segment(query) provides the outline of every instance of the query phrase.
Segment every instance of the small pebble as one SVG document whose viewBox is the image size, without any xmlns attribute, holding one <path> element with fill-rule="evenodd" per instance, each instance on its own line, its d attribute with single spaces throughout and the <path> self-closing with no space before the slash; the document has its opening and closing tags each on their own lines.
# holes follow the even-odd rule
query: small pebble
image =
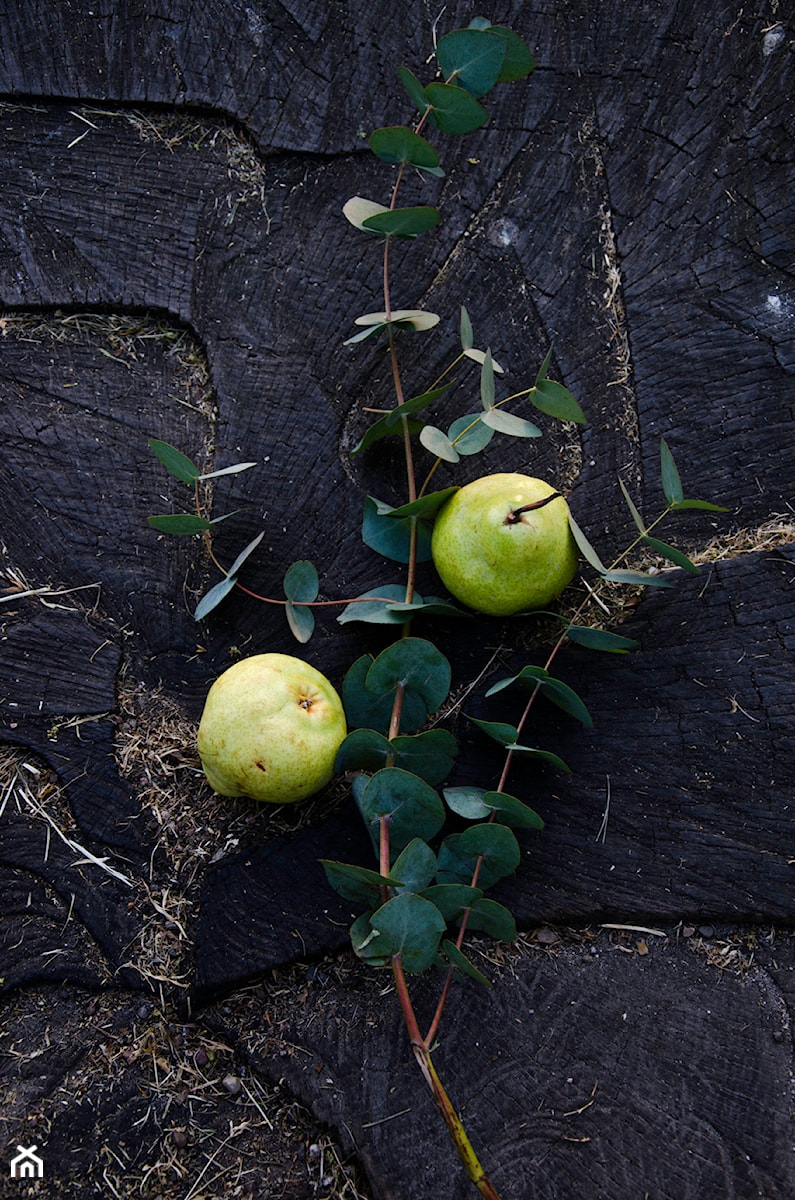
<svg viewBox="0 0 795 1200">
<path fill-rule="evenodd" d="M 241 1091 L 242 1085 L 241 1079 L 237 1075 L 227 1074 L 222 1081 L 222 1085 L 227 1092 L 232 1095 L 236 1095 Z"/>
</svg>

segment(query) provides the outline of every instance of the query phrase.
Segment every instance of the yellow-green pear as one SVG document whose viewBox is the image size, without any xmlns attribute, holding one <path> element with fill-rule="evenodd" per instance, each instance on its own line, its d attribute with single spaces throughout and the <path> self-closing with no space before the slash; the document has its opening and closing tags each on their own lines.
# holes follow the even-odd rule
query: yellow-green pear
<svg viewBox="0 0 795 1200">
<path fill-rule="evenodd" d="M 213 790 L 225 796 L 248 796 L 261 801 L 278 804 L 293 803 L 320 791 L 332 778 L 337 751 L 347 732 L 345 715 L 340 698 L 328 679 L 312 666 L 293 656 L 268 652 L 241 660 L 222 673 L 209 690 L 198 731 L 197 745 L 205 774 Z"/>
<path fill-rule="evenodd" d="M 569 510 L 565 499 L 543 480 L 517 473 L 496 473 L 473 481 L 456 491 L 437 514 L 432 536 L 432 555 L 438 574 L 452 595 L 470 608 L 491 616 L 503 616 L 546 606 L 564 590 L 576 572 L 578 559 L 576 546 L 568 523 Z"/>
</svg>

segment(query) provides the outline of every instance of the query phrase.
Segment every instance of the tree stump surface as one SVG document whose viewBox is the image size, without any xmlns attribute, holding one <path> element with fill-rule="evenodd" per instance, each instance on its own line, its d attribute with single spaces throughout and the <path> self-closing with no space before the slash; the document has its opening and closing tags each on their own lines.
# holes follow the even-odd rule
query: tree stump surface
<svg viewBox="0 0 795 1200">
<path fill-rule="evenodd" d="M 339 685 L 352 660 L 387 643 L 378 627 L 337 623 L 326 609 L 308 646 L 298 648 L 279 608 L 239 596 L 196 624 L 192 608 L 217 575 L 195 540 L 159 537 L 145 517 L 190 506 L 190 494 L 151 455 L 148 438 L 171 441 L 208 471 L 245 459 L 257 468 L 217 480 L 207 501 L 214 516 L 238 509 L 213 537 L 226 565 L 263 528 L 264 542 L 246 566 L 246 586 L 277 599 L 289 563 L 308 558 L 318 567 L 323 597 L 335 601 L 399 579 L 399 569 L 361 545 L 363 496 L 400 501 L 400 466 L 387 441 L 354 459 L 349 454 L 390 385 L 373 343 L 343 347 L 357 314 L 381 307 L 379 254 L 339 214 L 350 195 L 386 196 L 390 172 L 369 153 L 364 134 L 410 117 L 394 68 L 426 60 L 437 12 L 425 5 L 197 4 L 84 6 L 29 0 L 0 18 L 0 132 L 6 169 L 0 207 L 0 435 L 5 453 L 0 505 L 0 741 L 4 748 L 0 800 L 0 976 L 12 1002 L 48 987 L 77 1013 L 87 992 L 118 993 L 121 1007 L 168 990 L 232 1039 L 254 1077 L 286 1082 L 362 1161 L 374 1197 L 465 1196 L 467 1185 L 434 1123 L 394 1007 L 358 969 L 338 973 L 353 909 L 327 887 L 319 856 L 370 864 L 367 837 L 339 785 L 297 814 L 212 797 L 191 744 L 208 685 L 238 655 L 270 650 L 302 654 Z M 792 377 L 795 366 L 793 259 L 793 30 L 773 3 L 754 15 L 736 5 L 545 3 L 498 14 L 532 46 L 539 67 L 530 79 L 487 98 L 492 121 L 461 144 L 438 136 L 447 178 L 409 185 L 413 201 L 440 204 L 440 230 L 407 246 L 394 268 L 397 303 L 444 314 L 422 370 L 407 338 L 407 374 L 418 391 L 450 360 L 462 303 L 518 391 L 553 345 L 552 375 L 578 396 L 589 423 L 576 431 L 544 420 L 539 441 L 493 440 L 484 455 L 438 473 L 438 487 L 503 468 L 545 476 L 566 490 L 575 515 L 606 561 L 633 536 L 619 475 L 648 520 L 661 510 L 659 438 L 670 444 L 688 495 L 726 505 L 727 513 L 685 513 L 661 534 L 704 562 L 699 577 L 671 571 L 672 589 L 647 590 L 616 627 L 640 644 L 628 657 L 564 650 L 554 668 L 585 700 L 595 724 L 586 731 L 555 709 L 539 707 L 532 738 L 567 761 L 572 774 L 518 765 L 509 785 L 544 817 L 545 831 L 521 835 L 522 867 L 495 890 L 529 934 L 522 955 L 492 963 L 499 986 L 457 990 L 438 1057 L 486 1162 L 509 1196 L 597 1196 L 788 1196 L 795 1188 L 783 1125 L 793 1106 L 784 1082 L 791 1067 L 792 946 L 793 901 L 792 766 L 795 733 Z M 545 657 L 545 630 L 534 620 L 439 623 L 428 630 L 453 663 L 460 756 L 453 781 L 493 787 L 500 761 L 464 716 L 516 720 L 516 692 L 485 699 L 489 684 Z M 532 932 L 540 927 L 594 929 L 601 924 L 661 929 L 662 935 L 606 935 L 541 956 Z M 736 945 L 744 930 L 766 947 L 764 962 L 724 971 L 716 945 Z M 480 401 L 473 385 L 435 405 L 439 425 Z M 93 1147 L 63 1184 L 101 1176 Z M 438 33 L 471 20 L 467 4 L 446 8 Z M 74 1062 L 66 1054 L 36 1094 L 47 1098 Z M 275 982 L 285 972 L 306 1002 L 286 1005 Z M 19 1139 L 23 1101 L 6 1115 L 9 1146 Z M 271 1006 L 281 1014 L 269 1041 L 256 1035 Z M 419 591 L 440 586 L 426 566 Z"/>
</svg>

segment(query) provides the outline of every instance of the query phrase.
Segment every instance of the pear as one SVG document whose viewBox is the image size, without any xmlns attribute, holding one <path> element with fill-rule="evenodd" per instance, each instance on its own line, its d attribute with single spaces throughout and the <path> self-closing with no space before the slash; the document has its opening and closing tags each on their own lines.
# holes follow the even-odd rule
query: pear
<svg viewBox="0 0 795 1200">
<path fill-rule="evenodd" d="M 345 714 L 337 692 L 325 676 L 304 661 L 286 654 L 266 653 L 242 659 L 226 670 L 213 684 L 207 696 L 198 732 L 197 745 L 206 778 L 214 790 L 224 796 L 248 796 L 267 803 L 282 804 L 297 802 L 321 790 L 333 777 L 336 754 L 347 732 Z"/>
<path fill-rule="evenodd" d="M 575 575 L 578 561 L 577 549 L 569 525 L 569 508 L 564 498 L 543 480 L 517 473 L 496 473 L 476 480 L 457 490 L 438 512 L 432 535 L 432 555 L 437 572 L 452 595 L 468 607 L 491 616 L 503 616 L 546 606 L 559 595 Z"/>
</svg>

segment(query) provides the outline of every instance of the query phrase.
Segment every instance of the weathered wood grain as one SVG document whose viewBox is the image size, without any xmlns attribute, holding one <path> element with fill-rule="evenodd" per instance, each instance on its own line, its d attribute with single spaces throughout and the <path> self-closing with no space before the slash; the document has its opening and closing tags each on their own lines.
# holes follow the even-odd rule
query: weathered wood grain
<svg viewBox="0 0 795 1200">
<path fill-rule="evenodd" d="M 358 538 L 363 495 L 399 496 L 401 467 L 387 442 L 357 460 L 348 453 L 388 391 L 388 372 L 373 346 L 342 347 L 357 313 L 380 307 L 379 256 L 338 215 L 350 194 L 386 195 L 384 169 L 370 159 L 363 134 L 408 115 L 393 68 L 426 58 L 437 11 L 405 1 L 392 6 L 252 3 L 84 6 L 31 0 L 0 16 L 0 137 L 5 168 L 0 210 L 0 431 L 5 462 L 0 502 L 3 584 L 21 594 L 0 610 L 0 738 L 57 771 L 80 843 L 125 870 L 142 896 L 156 840 L 119 771 L 117 737 L 121 675 L 177 698 L 194 720 L 209 682 L 237 651 L 296 650 L 279 609 L 241 599 L 196 628 L 190 610 L 212 574 L 196 543 L 158 540 L 145 516 L 184 503 L 145 447 L 156 436 L 215 466 L 256 458 L 257 470 L 216 486 L 213 513 L 241 508 L 215 538 L 223 562 L 265 526 L 263 550 L 246 568 L 251 587 L 276 597 L 288 563 L 306 557 L 319 565 L 324 598 L 341 599 L 397 577 Z M 534 46 L 540 67 L 528 83 L 493 100 L 494 122 L 459 148 L 441 145 L 449 176 L 412 193 L 443 208 L 440 234 L 409 247 L 394 274 L 399 302 L 443 313 L 442 335 L 420 371 L 417 343 L 406 342 L 406 375 L 418 392 L 447 360 L 462 303 L 518 390 L 554 342 L 553 373 L 577 395 L 590 420 L 583 432 L 547 428 L 540 444 L 495 442 L 471 473 L 509 466 L 557 481 L 605 558 L 631 530 L 617 482 L 621 473 L 648 519 L 659 508 L 659 437 L 672 446 L 687 493 L 727 505 L 729 513 L 683 516 L 680 539 L 694 553 L 723 538 L 703 576 L 678 580 L 674 595 L 646 595 L 621 626 L 642 645 L 628 660 L 565 651 L 556 668 L 584 696 L 596 723 L 589 732 L 540 709 L 533 734 L 572 766 L 571 777 L 517 769 L 511 782 L 546 818 L 545 833 L 525 837 L 523 870 L 500 892 L 525 924 L 619 921 L 792 923 L 793 553 L 758 527 L 791 522 L 795 471 L 791 394 L 795 339 L 792 287 L 792 35 L 786 14 L 730 4 L 544 4 L 499 14 Z M 790 1051 L 781 1019 L 793 992 L 787 954 L 741 982 L 708 974 L 690 952 L 671 946 L 638 962 L 614 950 L 562 957 L 538 970 L 527 960 L 491 993 L 460 992 L 442 1044 L 457 1099 L 509 1194 L 532 1196 L 786 1196 L 793 1190 L 784 1129 Z M 284 1077 L 337 1130 L 350 1129 L 377 1196 L 463 1195 L 392 1013 L 386 1020 L 367 981 L 327 991 L 282 1030 L 315 1058 L 263 1056 L 258 1069 Z M 346 906 L 326 890 L 316 857 L 365 850 L 353 813 L 275 839 L 259 822 L 246 842 L 202 868 L 198 911 L 190 913 L 194 1000 L 205 1001 L 286 961 L 345 944 Z M 41 846 L 44 827 L 5 808 L 1 858 L 10 902 L 0 972 L 12 987 L 47 977 L 91 988 L 125 963 L 149 912 L 126 901 L 129 889 Z M 530 622 L 437 627 L 461 689 L 490 669 L 464 707 L 477 716 L 514 716 L 507 694 L 486 703 L 486 683 L 544 654 Z M 379 630 L 336 627 L 333 609 L 322 615 L 306 656 L 338 682 L 355 655 L 384 643 Z M 460 717 L 460 777 L 492 782 L 496 758 Z M 440 421 L 478 403 L 475 379 L 436 408 Z M 129 323 L 131 336 L 110 338 L 96 318 Z M 445 27 L 470 20 L 468 4 L 445 9 Z M 421 1132 L 424 1174 L 405 1169 Z M 62 905 L 77 923 L 58 938 Z M 300 876 L 300 904 L 286 897 Z"/>
</svg>

